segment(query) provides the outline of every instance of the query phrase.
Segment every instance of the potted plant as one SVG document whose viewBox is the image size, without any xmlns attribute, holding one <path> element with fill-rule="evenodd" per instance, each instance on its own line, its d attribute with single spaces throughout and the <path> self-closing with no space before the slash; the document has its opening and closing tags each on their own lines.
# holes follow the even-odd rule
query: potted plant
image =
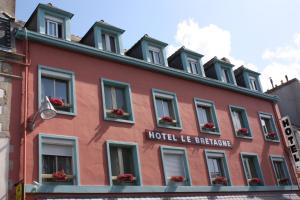
<svg viewBox="0 0 300 200">
<path fill-rule="evenodd" d="M 273 140 L 277 138 L 277 136 L 275 132 L 269 132 L 266 137 L 269 139 Z"/>
<path fill-rule="evenodd" d="M 111 111 L 111 115 L 112 114 L 116 116 L 121 117 L 125 115 L 125 113 L 123 109 L 121 108 L 116 108 L 118 109 L 114 109 Z"/>
<path fill-rule="evenodd" d="M 248 129 L 246 128 L 241 128 L 238 130 L 238 134 L 244 135 L 244 136 L 248 135 Z"/>
<path fill-rule="evenodd" d="M 52 105 L 56 107 L 63 107 L 65 105 L 62 99 L 58 98 L 51 98 L 50 96 L 49 100 Z"/>
<path fill-rule="evenodd" d="M 218 185 L 227 185 L 227 179 L 225 177 L 221 176 L 217 176 L 212 182 L 213 184 Z"/>
<path fill-rule="evenodd" d="M 261 182 L 262 181 L 258 178 L 253 178 L 249 180 L 249 184 L 253 186 L 254 185 L 259 185 Z"/>
<path fill-rule="evenodd" d="M 281 185 L 287 185 L 289 183 L 289 179 L 287 178 L 282 178 L 278 180 L 278 183 Z"/>
<path fill-rule="evenodd" d="M 215 127 L 214 123 L 210 122 L 207 122 L 207 123 L 203 125 L 203 128 L 207 130 L 212 130 L 212 132 L 215 128 Z"/>
<path fill-rule="evenodd" d="M 168 124 L 172 124 L 175 123 L 175 119 L 174 121 L 173 118 L 169 116 L 163 116 L 159 121 L 159 122 Z"/>
<path fill-rule="evenodd" d="M 170 180 L 173 182 L 183 182 L 184 181 L 184 177 L 182 176 L 171 176 Z"/>
<path fill-rule="evenodd" d="M 63 168 L 62 170 L 54 172 L 52 175 L 52 178 L 56 181 L 66 181 L 67 180 L 67 176 L 64 171 Z"/>
<path fill-rule="evenodd" d="M 127 173 L 125 174 L 119 174 L 117 177 L 117 181 L 120 182 L 127 182 L 132 183 L 134 181 L 134 177 L 133 174 Z"/>
</svg>

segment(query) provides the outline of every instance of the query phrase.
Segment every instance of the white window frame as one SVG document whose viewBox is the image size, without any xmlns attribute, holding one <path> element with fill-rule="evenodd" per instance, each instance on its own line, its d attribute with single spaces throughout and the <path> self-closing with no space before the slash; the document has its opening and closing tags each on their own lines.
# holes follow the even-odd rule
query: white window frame
<svg viewBox="0 0 300 200">
<path fill-rule="evenodd" d="M 106 33 L 101 33 L 104 35 L 105 39 L 106 40 L 101 42 L 105 42 L 105 48 L 104 50 L 111 52 L 112 52 L 111 48 L 110 41 L 110 37 L 113 37 L 114 39 L 115 48 L 116 52 L 114 52 L 112 53 L 117 53 L 117 46 L 116 36 L 112 34 Z M 101 34 L 101 38 L 102 40 L 102 36 Z"/>
<path fill-rule="evenodd" d="M 162 56 L 161 49 L 158 48 L 153 46 L 149 46 L 148 49 L 149 57 L 149 61 L 153 63 L 153 64 L 162 64 L 162 58 L 163 60 Z M 158 62 L 156 59 L 155 61 L 155 59 L 154 53 L 157 53 L 159 58 Z M 151 55 L 152 57 L 151 53 L 152 55 L 151 50 L 153 53 L 153 62 L 151 60 Z"/>
<path fill-rule="evenodd" d="M 230 73 L 229 75 L 230 72 L 227 68 L 221 67 L 221 78 L 222 82 L 226 83 L 230 83 L 231 82 L 230 77 Z"/>
<path fill-rule="evenodd" d="M 45 25 L 48 27 L 45 27 L 47 31 L 46 33 L 45 31 L 45 34 L 50 36 L 58 38 L 58 24 L 61 24 L 62 28 L 62 38 L 64 38 L 64 25 L 63 20 L 52 16 L 47 15 L 46 17 L 45 15 Z M 56 24 L 55 25 L 55 34 L 53 35 L 54 34 L 49 34 L 50 23 Z"/>
<path fill-rule="evenodd" d="M 251 90 L 253 90 L 258 91 L 258 88 L 256 78 L 252 76 L 249 76 L 249 85 Z"/>
<path fill-rule="evenodd" d="M 188 73 L 195 74 L 199 74 L 198 69 L 199 62 L 195 59 L 189 58 L 187 60 L 188 65 L 187 68 Z"/>
</svg>

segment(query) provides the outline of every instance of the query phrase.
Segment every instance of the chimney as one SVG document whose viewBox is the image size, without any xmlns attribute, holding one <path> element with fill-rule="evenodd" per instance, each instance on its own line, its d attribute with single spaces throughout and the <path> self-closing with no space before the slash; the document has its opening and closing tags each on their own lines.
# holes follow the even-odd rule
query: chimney
<svg viewBox="0 0 300 200">
<path fill-rule="evenodd" d="M 7 14 L 8 15 L 13 18 L 15 18 L 15 10 L 16 0 L 0 0 L 0 12 L 3 13 Z"/>
<path fill-rule="evenodd" d="M 289 76 L 285 75 L 285 78 L 288 83 L 288 77 Z"/>
<path fill-rule="evenodd" d="M 283 84 L 283 80 L 281 80 L 281 84 Z"/>
<path fill-rule="evenodd" d="M 274 86 L 272 78 L 271 77 L 269 78 L 272 86 L 273 89 L 274 87 Z"/>
</svg>

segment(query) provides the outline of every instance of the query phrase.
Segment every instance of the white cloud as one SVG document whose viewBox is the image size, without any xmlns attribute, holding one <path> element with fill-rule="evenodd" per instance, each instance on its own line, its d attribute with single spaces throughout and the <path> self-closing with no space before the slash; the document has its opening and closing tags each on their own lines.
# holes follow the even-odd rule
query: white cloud
<svg viewBox="0 0 300 200">
<path fill-rule="evenodd" d="M 288 79 L 294 78 L 300 76 L 300 34 L 295 34 L 293 42 L 291 44 L 280 47 L 275 48 L 274 50 L 270 49 L 266 49 L 262 54 L 262 58 L 270 62 L 261 72 L 262 74 L 262 82 L 264 89 L 270 89 L 271 85 L 268 77 L 272 77 L 274 84 L 280 85 L 281 80 L 285 81 L 285 74 L 290 78 Z"/>
<path fill-rule="evenodd" d="M 244 65 L 248 68 L 255 70 L 258 70 L 254 64 L 248 63 L 242 60 L 234 58 L 231 54 L 231 36 L 230 32 L 219 27 L 213 24 L 204 27 L 200 27 L 200 26 L 196 21 L 192 19 L 187 19 L 189 20 L 184 20 L 180 22 L 177 26 L 177 31 L 175 37 L 176 44 L 169 45 L 167 51 L 167 55 L 169 56 L 182 46 L 200 53 L 201 54 L 205 55 L 203 59 L 204 63 L 211 59 L 212 57 L 216 56 L 219 58 L 226 57 L 237 67 Z"/>
</svg>

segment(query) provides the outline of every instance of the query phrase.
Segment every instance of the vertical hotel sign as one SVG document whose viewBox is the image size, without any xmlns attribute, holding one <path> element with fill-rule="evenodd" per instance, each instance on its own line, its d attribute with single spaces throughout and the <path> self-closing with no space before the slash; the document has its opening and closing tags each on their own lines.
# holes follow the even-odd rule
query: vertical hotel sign
<svg viewBox="0 0 300 200">
<path fill-rule="evenodd" d="M 287 146 L 290 150 L 294 163 L 296 167 L 296 171 L 298 178 L 300 174 L 300 159 L 296 144 L 296 141 L 294 133 L 291 122 L 288 116 L 286 116 L 281 119 L 281 122 L 284 129 L 284 134 L 286 141 Z"/>
</svg>

